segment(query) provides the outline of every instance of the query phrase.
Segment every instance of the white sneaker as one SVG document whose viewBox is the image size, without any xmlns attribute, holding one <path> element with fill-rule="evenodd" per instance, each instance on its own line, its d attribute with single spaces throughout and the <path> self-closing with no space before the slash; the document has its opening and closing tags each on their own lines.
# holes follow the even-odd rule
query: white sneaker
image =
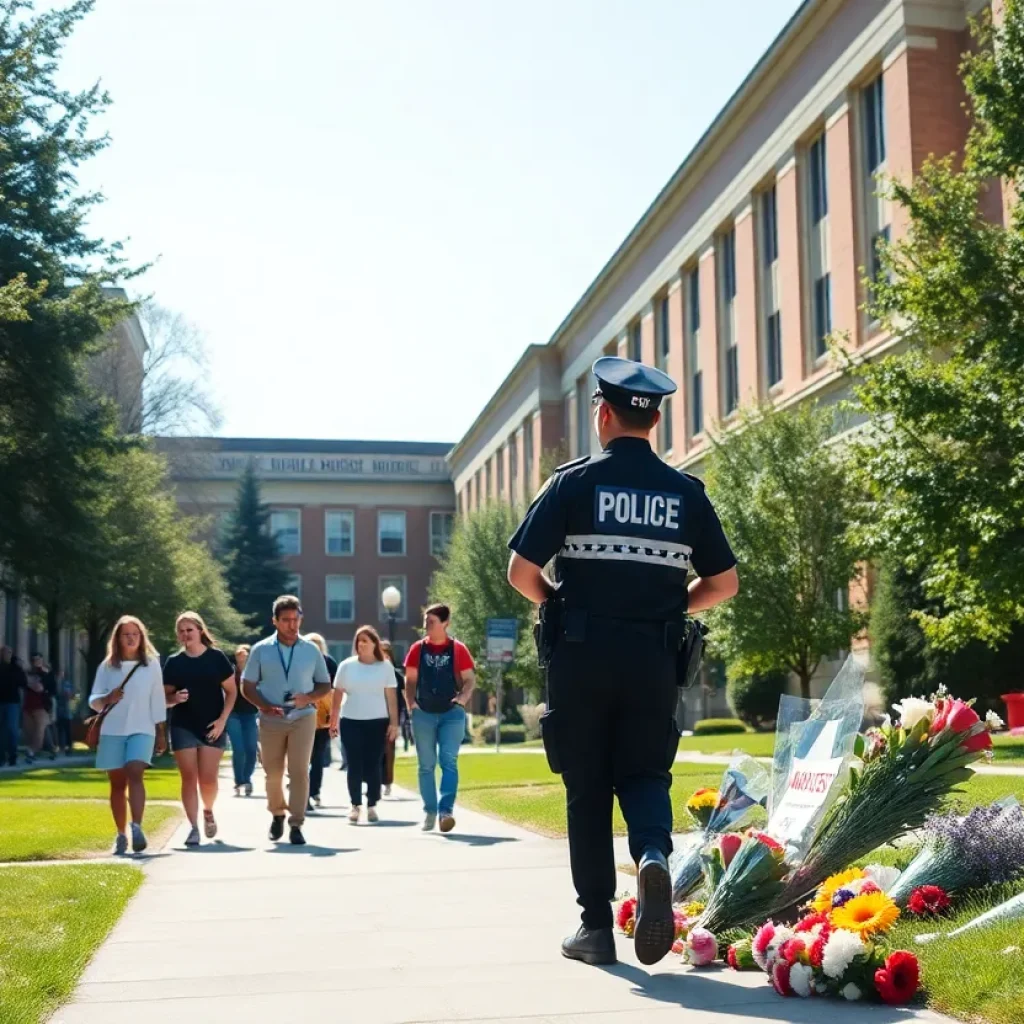
<svg viewBox="0 0 1024 1024">
<path fill-rule="evenodd" d="M 386 797 L 391 797 L 392 786 L 388 784 L 383 787 L 383 795 Z"/>
<path fill-rule="evenodd" d="M 375 823 L 379 822 L 379 817 L 377 811 L 375 807 L 369 807 L 367 811 L 367 818 L 368 822 Z"/>
<path fill-rule="evenodd" d="M 138 823 L 131 822 L 131 843 L 133 852 L 138 853 L 142 853 L 148 847 L 148 842 L 142 828 Z"/>
<path fill-rule="evenodd" d="M 436 815 L 428 813 L 425 816 L 422 828 L 423 832 L 429 832 L 434 830 L 436 822 Z"/>
<path fill-rule="evenodd" d="M 359 822 L 361 813 L 361 806 L 353 806 L 350 811 L 348 817 L 349 821 L 354 824 Z"/>
</svg>

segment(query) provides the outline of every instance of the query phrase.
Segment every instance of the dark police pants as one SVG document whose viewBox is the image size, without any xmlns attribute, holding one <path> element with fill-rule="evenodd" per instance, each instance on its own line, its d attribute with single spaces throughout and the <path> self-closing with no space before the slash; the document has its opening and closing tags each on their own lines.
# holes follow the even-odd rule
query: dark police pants
<svg viewBox="0 0 1024 1024">
<path fill-rule="evenodd" d="M 548 706 L 550 714 L 545 730 L 545 747 L 553 747 L 566 790 L 571 871 L 586 928 L 611 927 L 616 881 L 612 831 L 613 794 L 617 797 L 628 831 L 630 853 L 636 862 L 650 846 L 668 856 L 672 849 L 671 768 L 679 741 L 673 715 L 677 693 L 675 652 L 666 648 L 661 629 L 636 625 L 609 626 L 591 619 L 584 642 L 574 643 L 559 639 L 548 669 Z"/>
</svg>

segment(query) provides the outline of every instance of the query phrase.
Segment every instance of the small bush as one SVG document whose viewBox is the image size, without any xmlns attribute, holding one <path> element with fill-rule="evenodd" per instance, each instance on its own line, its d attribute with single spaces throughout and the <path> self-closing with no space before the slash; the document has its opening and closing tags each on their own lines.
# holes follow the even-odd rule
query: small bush
<svg viewBox="0 0 1024 1024">
<path fill-rule="evenodd" d="M 525 742 L 527 738 L 525 726 L 518 724 L 504 723 L 501 728 L 501 742 L 513 744 Z M 480 741 L 485 745 L 493 745 L 495 740 L 495 723 L 492 718 L 485 723 L 479 732 Z"/>
<path fill-rule="evenodd" d="M 709 718 L 696 722 L 693 731 L 695 735 L 709 735 L 747 733 L 747 728 L 741 720 L 724 718 Z"/>
<path fill-rule="evenodd" d="M 525 731 L 526 738 L 530 740 L 539 739 L 541 735 L 540 719 L 546 710 L 546 705 L 542 703 L 535 705 L 522 705 L 518 709 Z"/>
<path fill-rule="evenodd" d="M 786 692 L 787 676 L 786 672 L 774 672 L 761 675 L 735 677 L 729 679 L 727 686 L 727 696 L 730 706 L 737 717 L 753 729 L 762 729 L 777 718 L 780 697 Z"/>
</svg>

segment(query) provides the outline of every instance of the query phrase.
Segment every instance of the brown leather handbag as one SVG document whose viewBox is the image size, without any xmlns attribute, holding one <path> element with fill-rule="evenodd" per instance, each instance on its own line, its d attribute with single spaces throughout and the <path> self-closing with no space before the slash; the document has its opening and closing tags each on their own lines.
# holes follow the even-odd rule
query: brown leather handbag
<svg viewBox="0 0 1024 1024">
<path fill-rule="evenodd" d="M 117 704 L 106 704 L 100 712 L 86 720 L 84 724 L 86 728 L 85 741 L 90 750 L 94 750 L 98 747 L 102 723 L 107 714 Z M 119 686 L 114 688 L 123 693 L 125 686 L 141 665 L 140 661 L 130 671 Z"/>
</svg>

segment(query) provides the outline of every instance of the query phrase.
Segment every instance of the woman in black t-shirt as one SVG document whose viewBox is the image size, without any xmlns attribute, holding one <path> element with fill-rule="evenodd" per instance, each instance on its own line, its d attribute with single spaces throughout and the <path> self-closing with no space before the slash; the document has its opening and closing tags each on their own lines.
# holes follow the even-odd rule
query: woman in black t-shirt
<svg viewBox="0 0 1024 1024">
<path fill-rule="evenodd" d="M 200 614 L 189 611 L 181 614 L 176 621 L 176 635 L 183 649 L 167 659 L 162 674 L 168 704 L 172 746 L 181 777 L 181 800 L 191 827 L 185 846 L 199 846 L 200 836 L 197 822 L 200 796 L 203 806 L 205 835 L 212 840 L 218 832 L 213 810 L 217 795 L 219 765 L 226 743 L 225 728 L 237 695 L 234 669 L 226 655 L 214 646 L 214 642 Z"/>
</svg>

